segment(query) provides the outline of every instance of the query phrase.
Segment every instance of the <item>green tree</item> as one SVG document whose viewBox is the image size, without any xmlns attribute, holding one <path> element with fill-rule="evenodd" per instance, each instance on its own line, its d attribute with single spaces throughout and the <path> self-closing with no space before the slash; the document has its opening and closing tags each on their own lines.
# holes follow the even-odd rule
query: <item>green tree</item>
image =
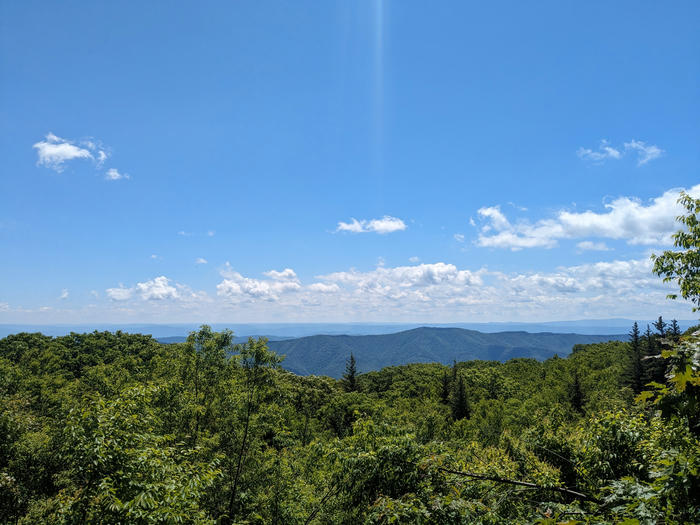
<svg viewBox="0 0 700 525">
<path fill-rule="evenodd" d="M 630 362 L 628 376 L 628 382 L 634 393 L 638 394 L 642 391 L 644 383 L 643 378 L 643 354 L 639 328 L 637 322 L 635 321 L 632 329 L 629 334 L 630 339 L 629 341 L 630 355 L 629 360 Z"/>
<path fill-rule="evenodd" d="M 457 421 L 463 419 L 469 419 L 471 414 L 471 410 L 463 378 L 460 373 L 456 382 L 453 386 L 453 391 L 451 403 L 451 413 L 454 420 Z"/>
<path fill-rule="evenodd" d="M 441 377 L 440 401 L 445 405 L 449 403 L 450 394 L 451 390 L 451 382 L 450 377 L 445 369 Z"/>
<path fill-rule="evenodd" d="M 345 372 L 343 376 L 343 384 L 345 388 L 346 392 L 356 392 L 358 389 L 357 378 L 356 361 L 352 352 L 351 351 L 350 358 L 347 360 L 346 365 Z"/>
<path fill-rule="evenodd" d="M 697 311 L 700 307 L 700 200 L 692 197 L 683 191 L 677 201 L 685 208 L 686 213 L 675 218 L 685 227 L 673 234 L 674 246 L 681 249 L 676 251 L 672 250 L 665 251 L 659 256 L 652 254 L 652 259 L 654 263 L 653 272 L 659 276 L 663 277 L 664 282 L 676 281 L 680 289 L 680 295 L 694 304 L 693 311 Z M 676 299 L 678 294 L 669 294 L 669 298 Z"/>
</svg>

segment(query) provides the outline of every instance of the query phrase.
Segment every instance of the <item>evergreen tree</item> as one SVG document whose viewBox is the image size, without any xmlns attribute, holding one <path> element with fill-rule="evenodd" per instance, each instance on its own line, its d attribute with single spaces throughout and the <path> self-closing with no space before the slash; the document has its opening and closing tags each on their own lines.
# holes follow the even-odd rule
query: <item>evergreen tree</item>
<svg viewBox="0 0 700 525">
<path fill-rule="evenodd" d="M 346 392 L 354 392 L 358 391 L 358 388 L 356 374 L 356 361 L 352 352 L 348 361 L 347 359 L 345 372 L 343 376 L 343 382 Z"/>
<path fill-rule="evenodd" d="M 657 335 L 660 337 L 665 337 L 666 334 L 667 324 L 663 319 L 660 315 L 657 321 L 653 323 L 654 326 L 657 331 Z"/>
<path fill-rule="evenodd" d="M 572 406 L 575 411 L 579 413 L 583 413 L 583 406 L 584 398 L 579 378 L 578 371 L 574 369 L 573 377 L 572 381 L 569 386 L 569 399 Z"/>
<path fill-rule="evenodd" d="M 657 335 L 652 333 L 649 324 L 643 337 L 645 349 L 644 348 L 643 369 L 643 378 L 644 384 L 652 382 L 663 383 L 665 379 L 665 365 L 664 361 L 661 357 L 661 350 Z M 659 331 L 658 322 L 653 324 Z"/>
<path fill-rule="evenodd" d="M 667 333 L 667 336 L 671 338 L 674 342 L 678 342 L 680 338 L 681 332 L 680 328 L 676 319 L 673 319 L 671 323 L 670 328 Z"/>
<path fill-rule="evenodd" d="M 450 395 L 451 386 L 451 382 L 450 377 L 447 372 L 447 370 L 444 370 L 441 380 L 441 384 L 440 399 L 443 404 L 448 404 Z"/>
<path fill-rule="evenodd" d="M 471 414 L 471 410 L 462 376 L 460 374 L 454 385 L 453 393 L 451 403 L 451 408 L 452 416 L 455 421 L 469 418 Z"/>
<path fill-rule="evenodd" d="M 639 328 L 637 322 L 635 322 L 631 331 L 629 334 L 630 338 L 629 344 L 630 346 L 630 367 L 628 375 L 628 382 L 635 394 L 639 394 L 642 390 L 644 384 L 643 377 L 643 356 L 641 340 Z"/>
</svg>

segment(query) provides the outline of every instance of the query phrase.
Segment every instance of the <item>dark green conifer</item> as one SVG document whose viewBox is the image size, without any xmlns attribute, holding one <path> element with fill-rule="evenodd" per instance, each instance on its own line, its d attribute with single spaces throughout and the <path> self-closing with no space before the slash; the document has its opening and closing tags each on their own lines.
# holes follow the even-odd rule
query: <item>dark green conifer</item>
<svg viewBox="0 0 700 525">
<path fill-rule="evenodd" d="M 631 331 L 629 334 L 630 339 L 629 343 L 630 347 L 630 362 L 628 376 L 628 382 L 634 393 L 638 394 L 642 391 L 644 383 L 643 378 L 643 357 L 642 346 L 639 328 L 637 322 L 635 322 Z"/>
<path fill-rule="evenodd" d="M 460 374 L 453 386 L 453 393 L 451 403 L 451 408 L 452 416 L 455 421 L 463 419 L 469 419 L 471 412 L 470 406 L 462 376 Z"/>
<path fill-rule="evenodd" d="M 443 404 L 448 404 L 450 395 L 451 386 L 451 382 L 450 377 L 447 372 L 447 370 L 444 370 L 441 380 L 441 384 L 440 399 Z"/>
<path fill-rule="evenodd" d="M 345 372 L 343 376 L 343 381 L 344 387 L 347 392 L 354 392 L 358 391 L 358 388 L 356 374 L 356 361 L 352 352 L 348 361 L 347 359 Z"/>
</svg>

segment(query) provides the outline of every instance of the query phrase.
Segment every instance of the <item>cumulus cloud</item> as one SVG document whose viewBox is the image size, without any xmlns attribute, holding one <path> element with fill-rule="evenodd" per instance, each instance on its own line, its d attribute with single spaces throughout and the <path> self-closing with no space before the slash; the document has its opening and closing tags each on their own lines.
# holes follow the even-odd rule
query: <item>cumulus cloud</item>
<svg viewBox="0 0 700 525">
<path fill-rule="evenodd" d="M 379 219 L 361 220 L 351 218 L 350 222 L 338 222 L 336 232 L 344 231 L 354 233 L 361 233 L 372 232 L 380 234 L 385 234 L 405 230 L 407 227 L 402 219 L 386 215 Z"/>
<path fill-rule="evenodd" d="M 160 276 L 151 280 L 136 284 L 136 291 L 140 294 L 142 299 L 147 300 L 177 299 L 179 295 L 177 288 L 171 285 L 171 280 L 164 276 Z"/>
<path fill-rule="evenodd" d="M 38 159 L 37 165 L 43 166 L 52 169 L 57 172 L 62 172 L 67 161 L 78 159 L 94 159 L 92 153 L 87 149 L 81 148 L 70 141 L 59 137 L 52 133 L 48 133 L 43 141 L 37 142 L 32 147 L 37 150 Z"/>
<path fill-rule="evenodd" d="M 109 168 L 105 174 L 105 179 L 107 180 L 114 181 L 126 179 L 130 179 L 129 175 L 124 173 L 120 173 L 117 169 L 113 168 Z"/>
<path fill-rule="evenodd" d="M 233 269 L 227 261 L 225 268 L 220 272 L 224 280 L 217 285 L 217 295 L 224 297 L 232 301 L 241 301 L 253 299 L 259 299 L 271 301 L 279 299 L 280 295 L 299 291 L 302 287 L 294 270 L 286 269 L 279 271 L 271 270 L 263 274 L 271 278 L 267 279 L 257 279 L 245 277 Z"/>
<path fill-rule="evenodd" d="M 64 289 L 63 288 L 59 297 L 61 300 L 65 300 L 68 299 L 69 295 L 69 290 L 65 288 Z"/>
<path fill-rule="evenodd" d="M 320 275 L 304 283 L 292 268 L 273 269 L 258 277 L 244 275 L 227 264 L 221 270 L 221 279 L 213 297 L 161 276 L 126 287 L 122 285 L 107 290 L 107 296 L 117 303 L 118 309 L 134 316 L 141 312 L 155 316 L 181 314 L 180 320 L 194 313 L 201 318 L 230 319 L 232 314 L 243 322 L 257 320 L 356 321 L 397 320 L 431 322 L 454 322 L 468 320 L 498 321 L 622 317 L 653 318 L 662 308 L 664 316 L 682 318 L 690 313 L 690 305 L 682 301 L 667 301 L 665 297 L 674 287 L 651 274 L 652 262 L 645 258 L 608 261 L 561 267 L 545 271 L 500 272 L 483 268 L 462 268 L 446 262 L 439 262 L 390 267 L 383 266 L 364 271 L 351 269 Z"/>
<path fill-rule="evenodd" d="M 477 212 L 485 223 L 481 228 L 477 242 L 478 246 L 516 250 L 536 247 L 553 248 L 559 239 L 568 239 L 593 237 L 623 240 L 632 245 L 669 245 L 672 241 L 671 236 L 679 228 L 675 218 L 684 211 L 677 203 L 680 190 L 672 189 L 646 203 L 631 197 L 620 197 L 605 205 L 606 211 L 601 213 L 589 210 L 582 212 L 560 211 L 552 218 L 543 219 L 536 222 L 520 221 L 513 223 L 507 219 L 498 206 L 484 207 Z M 700 197 L 700 184 L 686 190 L 691 196 Z M 590 248 L 593 244 L 578 247 L 584 249 Z"/>
<path fill-rule="evenodd" d="M 4 302 L 0 302 L 0 311 L 9 311 L 10 308 L 8 303 Z"/>
<path fill-rule="evenodd" d="M 184 301 L 188 302 L 207 299 L 206 293 L 192 291 L 190 287 L 179 283 L 175 283 L 170 279 L 165 276 L 160 276 L 143 282 L 138 282 L 132 287 L 126 287 L 120 283 L 118 287 L 106 289 L 107 296 L 114 301 L 126 301 L 132 299 L 140 299 L 144 301 L 162 301 L 169 300 Z"/>
<path fill-rule="evenodd" d="M 581 147 L 576 151 L 579 158 L 596 163 L 601 163 L 609 159 L 618 160 L 628 153 L 636 153 L 637 157 L 637 165 L 641 166 L 659 157 L 665 152 L 656 145 L 647 145 L 644 141 L 632 140 L 624 143 L 622 147 L 616 148 L 610 145 L 608 141 L 603 138 L 597 150 Z"/>
<path fill-rule="evenodd" d="M 60 173 L 65 169 L 66 163 L 78 159 L 90 160 L 97 169 L 101 169 L 106 161 L 110 156 L 108 149 L 103 146 L 100 141 L 89 139 L 77 142 L 72 140 L 59 137 L 49 132 L 42 141 L 37 142 L 33 146 L 38 155 L 37 165 L 46 167 Z M 120 173 L 117 169 L 111 168 L 105 174 L 105 180 L 111 180 L 130 179 L 129 175 Z"/>
</svg>

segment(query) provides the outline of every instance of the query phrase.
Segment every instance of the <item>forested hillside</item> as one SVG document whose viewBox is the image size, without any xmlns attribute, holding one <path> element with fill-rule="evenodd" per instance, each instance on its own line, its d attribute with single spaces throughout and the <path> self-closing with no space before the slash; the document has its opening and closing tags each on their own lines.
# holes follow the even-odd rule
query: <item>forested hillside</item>
<svg viewBox="0 0 700 525">
<path fill-rule="evenodd" d="M 527 357 L 542 360 L 556 355 L 568 355 L 575 344 L 601 342 L 625 338 L 627 336 L 512 332 L 485 333 L 457 328 L 422 327 L 401 332 L 381 335 L 320 335 L 284 340 L 268 341 L 270 349 L 285 357 L 282 367 L 295 373 L 325 375 L 337 378 L 342 376 L 348 356 L 352 353 L 358 360 L 358 370 L 363 371 L 377 370 L 384 367 L 413 363 L 437 362 L 447 364 L 457 361 L 480 359 L 504 361 L 516 357 Z"/>
<path fill-rule="evenodd" d="M 567 358 L 473 361 L 404 365 L 358 375 L 355 355 L 349 354 L 343 379 L 296 375 L 280 367 L 281 357 L 269 350 L 263 338 L 234 345 L 233 334 L 202 327 L 181 344 L 163 345 L 149 336 L 103 332 L 55 337 L 23 333 L 0 339 L 0 523 L 202 523 L 343 524 L 372 523 L 461 524 L 480 523 L 699 523 L 700 511 L 700 325 L 681 334 L 677 324 L 659 319 L 652 327 L 631 326 L 629 341 L 577 345 Z M 700 308 L 700 201 L 681 195 L 689 215 L 679 218 L 688 229 L 673 236 L 678 250 L 654 258 L 654 273 L 679 284 L 680 294 Z"/>
<path fill-rule="evenodd" d="M 260 339 L 233 346 L 231 333 L 216 333 L 204 326 L 183 344 L 163 345 L 147 336 L 102 332 L 53 338 L 35 334 L 19 334 L 0 340 L 0 523 L 463 523 L 550 522 L 580 519 L 613 522 L 625 518 L 693 522 L 699 518 L 698 344 L 689 337 L 668 361 L 677 374 L 664 386 L 634 402 L 636 370 L 646 379 L 656 373 L 643 354 L 658 355 L 662 346 L 678 336 L 665 329 L 631 343 L 615 342 L 578 346 L 568 358 L 460 362 L 453 365 L 415 364 L 355 375 L 349 366 L 344 380 L 292 374 L 278 367 L 280 360 Z M 689 374 L 684 358 L 693 352 L 696 360 Z"/>
</svg>

